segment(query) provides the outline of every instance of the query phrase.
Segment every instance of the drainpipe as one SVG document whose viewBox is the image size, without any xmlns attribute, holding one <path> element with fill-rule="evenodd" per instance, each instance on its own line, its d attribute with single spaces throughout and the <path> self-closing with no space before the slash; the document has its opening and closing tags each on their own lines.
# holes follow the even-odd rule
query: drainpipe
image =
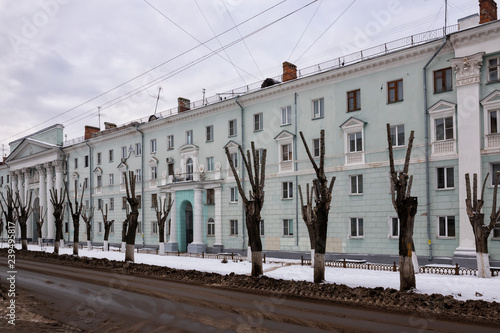
<svg viewBox="0 0 500 333">
<path fill-rule="evenodd" d="M 89 181 L 89 193 L 90 207 L 94 207 L 93 198 L 93 193 L 92 195 L 93 190 L 93 186 L 92 167 L 92 149 L 90 145 L 88 144 L 88 140 L 84 141 L 89 148 L 89 176 L 90 174 Z M 91 239 L 90 241 L 92 242 L 94 231 L 94 218 L 92 218 L 91 225 L 91 231 L 92 229 L 91 235 Z"/>
<path fill-rule="evenodd" d="M 431 227 L 430 204 L 430 181 L 429 158 L 429 115 L 428 111 L 427 90 L 427 73 L 426 71 L 428 66 L 434 59 L 447 43 L 448 37 L 449 36 L 445 35 L 443 43 L 426 64 L 423 68 L 424 95 L 425 133 L 425 153 L 426 175 L 426 207 L 427 229 L 429 252 L 429 262 L 433 259 L 432 251 L 431 236 Z"/>
<path fill-rule="evenodd" d="M 135 124 L 135 128 L 140 134 L 141 132 L 141 151 L 142 149 L 141 158 L 141 220 L 142 226 L 141 231 L 141 235 L 143 247 L 145 246 L 144 231 L 145 226 L 144 219 L 144 208 L 145 210 L 144 203 L 144 175 L 145 177 L 144 168 L 144 134 L 139 128 L 139 124 Z"/>
<path fill-rule="evenodd" d="M 244 120 L 243 113 L 244 109 L 242 105 L 238 102 L 238 97 L 239 99 L 240 95 L 236 95 L 235 102 L 240 108 L 241 130 L 241 147 L 243 152 L 245 151 L 244 148 Z M 248 244 L 245 244 L 245 232 L 246 228 L 245 209 L 244 205 L 242 203 L 242 219 L 243 223 L 242 232 L 242 248 L 248 247 Z M 243 191 L 245 194 L 245 186 L 244 175 L 245 177 L 244 169 L 242 165 L 244 163 L 240 163 L 241 187 L 242 186 Z"/>
<path fill-rule="evenodd" d="M 69 154 L 66 154 L 63 149 L 64 148 L 60 147 L 60 151 L 61 151 L 65 158 L 64 158 L 66 174 L 66 190 L 69 191 L 69 179 L 68 160 Z M 70 231 L 69 233 L 70 227 L 70 223 L 71 221 L 69 217 L 70 217 L 70 213 L 68 205 L 68 203 L 66 203 L 66 208 L 68 219 L 68 238 L 67 242 L 69 243 L 70 239 Z M 68 195 L 69 197 L 69 192 Z"/>
<path fill-rule="evenodd" d="M 294 143 L 293 144 L 294 148 L 293 155 L 295 158 L 294 167 L 294 171 L 298 171 L 297 152 L 297 122 L 298 124 L 297 117 L 297 100 L 298 94 L 294 92 L 294 134 L 295 134 L 293 139 Z M 299 239 L 298 224 L 299 226 L 298 213 L 299 206 L 298 198 L 299 194 L 298 193 L 298 176 L 296 173 L 295 178 L 295 193 L 296 191 L 295 200 L 295 210 L 296 220 L 295 218 L 296 224 L 296 246 L 300 245 L 299 244 Z"/>
</svg>

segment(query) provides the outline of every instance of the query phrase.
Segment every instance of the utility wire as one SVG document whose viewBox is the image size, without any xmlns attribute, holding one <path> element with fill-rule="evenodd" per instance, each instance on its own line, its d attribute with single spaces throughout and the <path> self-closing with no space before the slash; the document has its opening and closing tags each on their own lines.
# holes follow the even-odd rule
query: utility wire
<svg viewBox="0 0 500 333">
<path fill-rule="evenodd" d="M 299 44 L 303 37 L 309 26 L 310 25 L 323 2 L 323 0 L 321 0 L 320 4 L 318 6 L 312 16 L 304 30 L 301 35 L 293 49 L 290 54 L 287 60 L 291 60 L 290 59 L 293 53 Z"/>
<path fill-rule="evenodd" d="M 343 15 L 356 1 L 357 0 L 353 0 L 349 6 L 331 23 L 328 27 L 312 44 L 299 56 L 294 63 L 297 63 L 302 57 L 318 40 L 335 24 Z"/>
</svg>

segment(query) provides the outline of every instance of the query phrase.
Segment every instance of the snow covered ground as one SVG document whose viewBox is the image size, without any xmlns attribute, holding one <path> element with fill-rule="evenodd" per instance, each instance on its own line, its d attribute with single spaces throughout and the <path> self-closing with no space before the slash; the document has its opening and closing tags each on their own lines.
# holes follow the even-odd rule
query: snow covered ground
<svg viewBox="0 0 500 333">
<path fill-rule="evenodd" d="M 429 294 L 438 293 L 445 295 L 450 295 L 459 300 L 480 300 L 500 302 L 500 277 L 495 277 L 488 279 L 481 279 L 474 276 L 457 276 L 430 274 L 416 274 L 417 292 Z M 135 253 L 135 262 L 153 265 L 164 266 L 179 269 L 194 269 L 200 271 L 227 274 L 234 272 L 236 274 L 249 274 L 251 270 L 251 264 L 245 260 L 241 261 L 228 260 L 226 264 L 221 263 L 221 259 L 207 259 L 171 256 L 160 256 L 155 254 Z M 356 269 L 338 268 L 327 267 L 325 273 L 327 283 L 344 284 L 351 287 L 363 286 L 372 288 L 378 287 L 399 289 L 399 273 Z M 313 271 L 311 267 L 297 265 L 284 265 L 274 262 L 282 259 L 267 258 L 268 263 L 264 265 L 265 275 L 276 279 L 303 280 L 313 282 Z M 98 250 L 79 249 L 79 255 L 88 257 L 103 258 L 120 261 L 124 260 L 124 253 L 113 251 L 106 252 Z M 60 248 L 60 254 L 72 254 L 72 248 Z M 39 246 L 29 245 L 29 251 L 41 251 Z M 46 252 L 53 252 L 53 246 L 44 246 L 42 250 Z M 294 261 L 286 260 L 286 264 Z M 298 259 L 295 263 L 301 263 Z"/>
</svg>

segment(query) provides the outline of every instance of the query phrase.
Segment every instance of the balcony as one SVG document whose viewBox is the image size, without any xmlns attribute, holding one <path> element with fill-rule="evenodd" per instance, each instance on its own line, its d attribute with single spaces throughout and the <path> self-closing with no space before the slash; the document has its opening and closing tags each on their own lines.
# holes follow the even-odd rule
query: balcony
<svg viewBox="0 0 500 333">
<path fill-rule="evenodd" d="M 435 155 L 443 155 L 454 154 L 456 151 L 456 141 L 454 139 L 450 140 L 436 141 L 432 143 L 432 154 Z"/>
</svg>

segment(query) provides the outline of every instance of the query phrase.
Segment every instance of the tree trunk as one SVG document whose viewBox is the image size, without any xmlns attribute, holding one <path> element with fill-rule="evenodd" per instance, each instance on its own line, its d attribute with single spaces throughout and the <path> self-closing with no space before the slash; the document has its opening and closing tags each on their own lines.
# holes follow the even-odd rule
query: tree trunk
<svg viewBox="0 0 500 333">
<path fill-rule="evenodd" d="M 134 262 L 134 252 L 135 248 L 134 244 L 128 244 L 127 242 L 126 246 L 125 257 L 125 261 L 128 262 Z"/>
<path fill-rule="evenodd" d="M 316 253 L 318 252 L 314 253 L 314 283 L 322 283 L 325 279 L 325 254 L 323 253 Z"/>
<path fill-rule="evenodd" d="M 163 223 L 159 225 L 159 242 L 160 244 L 165 242 L 165 223 Z"/>
<path fill-rule="evenodd" d="M 78 256 L 79 254 L 79 244 L 78 242 L 74 242 L 73 245 L 73 255 L 74 255 Z"/>
<path fill-rule="evenodd" d="M 103 251 L 109 251 L 109 245 L 108 240 L 104 240 L 103 247 Z"/>
<path fill-rule="evenodd" d="M 44 245 L 42 243 L 43 241 L 41 237 L 39 237 L 38 241 L 38 245 L 40 246 L 40 248 Z"/>
<path fill-rule="evenodd" d="M 126 250 L 126 242 L 124 241 L 122 241 L 121 251 L 123 254 Z"/>
<path fill-rule="evenodd" d="M 311 254 L 311 267 L 314 267 L 314 260 L 315 252 L 314 248 L 311 248 L 310 252 Z"/>
<path fill-rule="evenodd" d="M 476 253 L 478 273 L 477 273 L 479 278 L 491 278 L 491 271 L 489 258 L 489 254 L 487 253 Z"/>
<path fill-rule="evenodd" d="M 414 271 L 415 274 L 419 274 L 419 268 L 418 259 L 415 251 L 412 251 L 412 260 Z"/>
<path fill-rule="evenodd" d="M 27 225 L 22 223 L 20 223 L 19 226 L 20 226 L 21 236 L 22 246 L 22 250 L 28 250 L 27 239 Z"/>
<path fill-rule="evenodd" d="M 400 291 L 407 291 L 415 288 L 416 286 L 415 274 L 414 274 L 412 258 L 409 256 L 405 256 L 399 255 L 400 281 Z"/>
<path fill-rule="evenodd" d="M 22 250 L 28 250 L 28 244 L 27 239 L 23 239 L 22 242 Z"/>
<path fill-rule="evenodd" d="M 253 251 L 251 252 L 252 262 L 252 276 L 257 277 L 263 276 L 262 252 L 263 251 Z"/>
<path fill-rule="evenodd" d="M 252 271 L 251 275 L 254 277 L 259 277 L 263 275 L 262 252 L 262 244 L 260 236 L 260 232 L 259 228 L 260 222 L 260 214 L 256 215 L 251 215 L 247 213 L 246 220 L 247 229 L 248 233 L 249 244 L 251 249 L 252 255 Z"/>
<path fill-rule="evenodd" d="M 62 237 L 60 240 L 60 246 L 64 248 L 64 240 Z"/>
<path fill-rule="evenodd" d="M 59 254 L 60 241 L 59 243 L 59 241 L 55 241 L 54 244 L 54 252 L 55 254 Z"/>
<path fill-rule="evenodd" d="M 87 242 L 87 249 L 90 251 L 92 247 L 91 242 L 89 239 Z"/>
<path fill-rule="evenodd" d="M 165 253 L 165 242 L 160 242 L 159 245 L 159 250 L 158 254 L 160 255 L 164 255 Z"/>
</svg>

